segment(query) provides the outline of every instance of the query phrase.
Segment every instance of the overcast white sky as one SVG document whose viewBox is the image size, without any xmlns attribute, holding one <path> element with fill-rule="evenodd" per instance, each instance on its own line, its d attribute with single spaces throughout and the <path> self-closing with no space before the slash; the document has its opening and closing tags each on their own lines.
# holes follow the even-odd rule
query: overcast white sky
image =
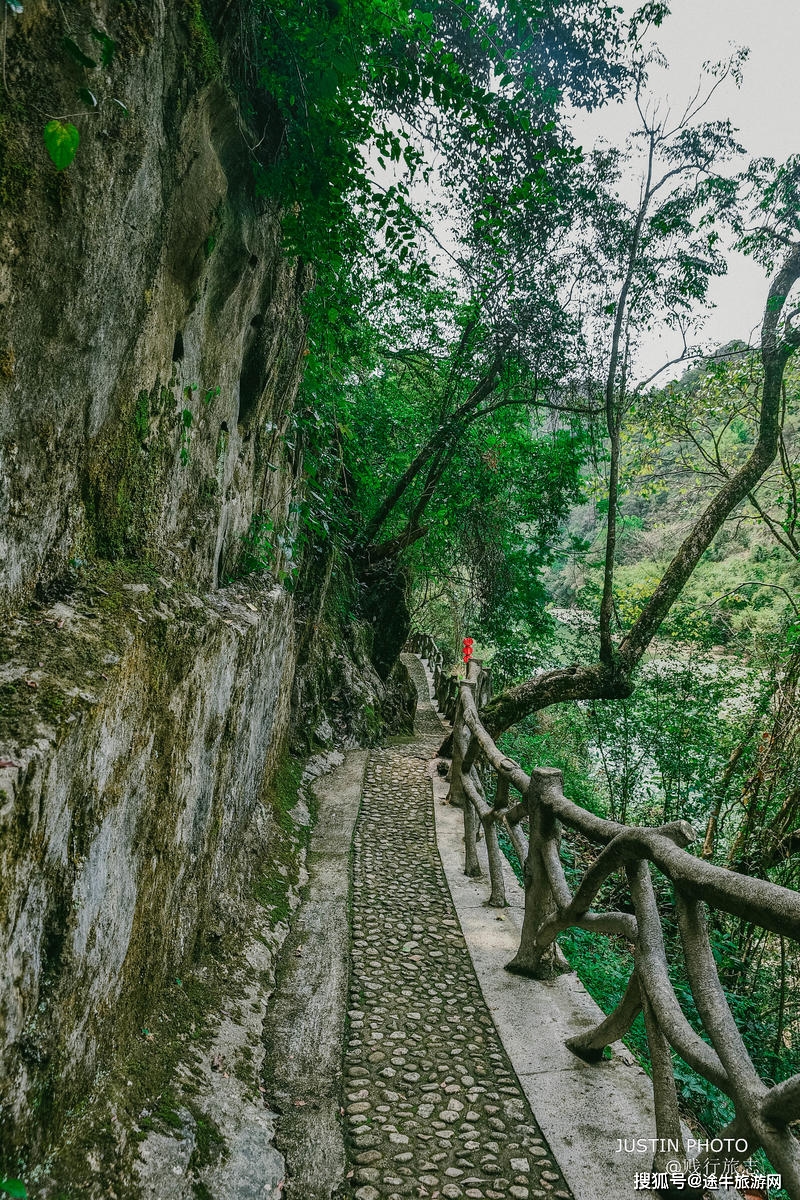
<svg viewBox="0 0 800 1200">
<path fill-rule="evenodd" d="M 709 119 L 728 116 L 740 130 L 739 139 L 752 157 L 772 156 L 779 161 L 800 150 L 800 2 L 796 0 L 672 0 L 672 14 L 657 33 L 657 40 L 670 63 L 669 71 L 652 73 L 653 89 L 669 96 L 677 109 L 695 89 L 703 61 L 724 59 L 735 44 L 750 47 L 741 90 L 725 83 L 706 111 Z M 735 337 L 747 340 L 760 321 L 766 294 L 764 271 L 743 256 L 732 255 L 727 277 L 712 282 L 712 297 L 716 305 L 706 325 L 703 339 L 719 344 Z M 622 141 L 633 118 L 629 111 L 617 105 L 582 121 L 576 131 L 587 149 L 598 134 L 612 141 Z M 646 375 L 674 353 L 674 343 L 653 343 L 643 357 L 642 368 Z M 624 0 L 625 11 L 631 13 L 639 4 Z"/>
</svg>

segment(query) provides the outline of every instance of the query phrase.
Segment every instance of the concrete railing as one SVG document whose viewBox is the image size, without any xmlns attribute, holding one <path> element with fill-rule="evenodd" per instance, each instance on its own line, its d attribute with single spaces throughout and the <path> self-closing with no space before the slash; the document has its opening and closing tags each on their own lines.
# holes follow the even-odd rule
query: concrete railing
<svg viewBox="0 0 800 1200">
<path fill-rule="evenodd" d="M 732 1100 L 735 1117 L 716 1137 L 725 1147 L 725 1161 L 744 1162 L 759 1148 L 763 1149 L 793 1200 L 800 1200 L 800 1147 L 790 1124 L 800 1119 L 800 1073 L 772 1087 L 761 1079 L 745 1046 L 719 978 L 707 928 L 706 907 L 734 915 L 778 935 L 800 941 L 800 894 L 772 883 L 715 866 L 685 851 L 696 835 L 688 822 L 679 821 L 658 827 L 632 827 L 597 817 L 564 797 L 560 770 L 536 769 L 530 775 L 502 753 L 482 725 L 478 711 L 488 697 L 488 673 L 474 660 L 463 679 L 445 671 L 441 652 L 427 635 L 415 635 L 408 646 L 430 663 L 438 705 L 453 723 L 450 802 L 463 807 L 466 875 L 481 875 L 475 844 L 481 827 L 486 841 L 491 887 L 489 905 L 505 906 L 506 896 L 498 829 L 504 826 L 524 871 L 525 907 L 520 946 L 508 970 L 538 979 L 551 977 L 566 965 L 555 939 L 569 927 L 626 938 L 632 949 L 631 975 L 620 1003 L 596 1028 L 566 1042 L 572 1051 L 588 1062 L 601 1061 L 604 1049 L 625 1034 L 642 1011 L 651 1057 L 657 1146 L 652 1171 L 668 1179 L 667 1164 L 685 1155 L 671 1051 Z M 687 976 L 705 1037 L 697 1033 L 685 1016 L 669 976 L 664 937 L 651 874 L 654 865 L 672 884 Z M 597 854 L 575 891 L 569 886 L 561 863 L 560 844 L 565 828 L 583 836 Z M 592 907 L 605 880 L 622 868 L 627 879 L 630 911 L 595 911 Z M 693 1192 L 683 1180 L 677 1186 L 683 1196 Z"/>
</svg>

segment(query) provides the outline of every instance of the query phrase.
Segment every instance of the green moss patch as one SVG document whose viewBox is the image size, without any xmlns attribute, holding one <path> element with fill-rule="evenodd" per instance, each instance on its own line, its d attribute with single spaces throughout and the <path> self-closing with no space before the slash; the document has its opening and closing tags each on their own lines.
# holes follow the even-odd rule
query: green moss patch
<svg viewBox="0 0 800 1200">
<path fill-rule="evenodd" d="M 272 840 L 273 853 L 265 869 L 254 878 L 253 894 L 258 903 L 269 912 L 271 924 L 288 921 L 291 913 L 290 890 L 298 876 L 301 858 L 308 845 L 317 807 L 313 799 L 309 799 L 310 825 L 297 824 L 292 814 L 297 805 L 302 773 L 302 764 L 288 755 L 282 758 L 276 770 L 266 796 L 266 803 L 278 833 Z"/>
<path fill-rule="evenodd" d="M 172 467 L 173 456 L 172 445 L 162 426 L 160 434 L 151 434 L 152 417 L 174 398 L 166 388 L 168 399 L 140 391 L 126 418 L 101 432 L 93 445 L 83 486 L 83 497 L 91 553 L 109 560 L 146 558 L 158 520 L 163 494 L 163 482 Z"/>
<path fill-rule="evenodd" d="M 202 1200 L 210 1195 L 201 1177 L 205 1169 L 226 1161 L 227 1147 L 222 1132 L 205 1111 L 203 1097 L 208 1091 L 208 1068 L 217 1029 L 223 1016 L 236 1018 L 254 986 L 268 991 L 273 980 L 249 964 L 241 933 L 243 922 L 257 930 L 259 917 L 248 922 L 246 905 L 226 926 L 209 926 L 199 938 L 189 961 L 180 967 L 143 1023 L 118 1048 L 116 1059 L 108 1072 L 99 1079 L 95 1095 L 67 1115 L 65 1133 L 47 1163 L 25 1174 L 32 1184 L 66 1200 L 114 1194 L 119 1200 L 141 1200 L 134 1169 L 139 1144 L 150 1133 L 195 1139 L 188 1167 L 194 1196 Z M 301 764 L 284 755 L 263 800 L 273 828 L 265 852 L 254 865 L 249 895 L 267 911 L 271 926 L 290 917 L 292 889 L 296 888 L 310 828 L 293 820 L 302 770 Z M 259 1084 L 252 1048 L 242 1044 L 224 1067 L 257 1096 Z M 56 1102 L 58 1081 L 52 1080 Z"/>
<path fill-rule="evenodd" d="M 187 11 L 190 45 L 187 65 L 192 66 L 207 83 L 221 77 L 221 63 L 219 50 L 210 29 L 202 7 L 201 0 L 185 0 L 185 7 Z"/>
<path fill-rule="evenodd" d="M 55 584 L 0 631 L 0 665 L 6 668 L 6 681 L 0 685 L 0 741 L 7 750 L 18 753 L 46 731 L 55 731 L 56 738 L 82 714 L 91 711 L 112 676 L 115 667 L 141 629 L 140 619 L 147 620 L 157 602 L 164 602 L 156 572 L 144 563 L 102 563 L 76 570 Z M 199 620 L 197 609 L 182 603 L 182 590 L 173 588 L 168 601 L 176 606 L 176 622 L 186 642 L 186 626 Z M 154 649 L 169 636 L 169 631 L 152 626 Z M 60 599 L 75 616 L 58 616 L 54 605 Z M 171 660 L 175 648 L 164 647 L 164 657 Z M 157 678 L 158 664 L 154 657 L 152 665 Z"/>
</svg>

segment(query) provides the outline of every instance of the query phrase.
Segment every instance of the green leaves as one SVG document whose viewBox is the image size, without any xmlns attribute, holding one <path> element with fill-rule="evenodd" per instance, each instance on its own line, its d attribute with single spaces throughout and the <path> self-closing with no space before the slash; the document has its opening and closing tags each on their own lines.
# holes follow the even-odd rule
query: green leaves
<svg viewBox="0 0 800 1200">
<path fill-rule="evenodd" d="M 78 64 L 88 69 L 95 69 L 100 65 L 104 68 L 108 68 L 113 60 L 117 44 L 105 33 L 96 27 L 92 27 L 91 32 L 92 36 L 100 45 L 100 64 L 82 50 L 80 46 L 71 38 L 67 36 L 62 37 L 61 45 Z"/>
<path fill-rule="evenodd" d="M 44 126 L 43 135 L 46 149 L 57 170 L 65 170 L 74 160 L 80 141 L 79 131 L 70 121 L 55 117 Z M 76 63 L 85 69 L 109 68 L 114 56 L 116 44 L 106 33 L 93 26 L 90 33 L 100 46 L 100 63 L 86 53 L 72 38 L 65 36 L 61 39 L 61 46 Z M 78 99 L 95 113 L 99 107 L 98 95 L 84 85 L 76 90 Z M 22 6 L 11 0 L 6 1 L 15 12 L 22 12 Z M 121 101 L 114 99 L 113 103 L 119 106 L 127 117 L 129 111 Z"/>
<path fill-rule="evenodd" d="M 321 282 L 328 262 L 338 258 L 351 263 L 358 254 L 369 256 L 379 269 L 420 258 L 424 226 L 418 210 L 424 202 L 412 185 L 432 171 L 430 149 L 433 144 L 442 181 L 450 188 L 457 173 L 470 173 L 470 187 L 483 188 L 488 173 L 502 182 L 498 204 L 521 176 L 520 206 L 546 191 L 548 161 L 566 153 L 555 117 L 565 92 L 576 106 L 614 90 L 619 72 L 609 57 L 619 19 L 615 9 L 595 11 L 588 5 L 576 14 L 568 0 L 556 0 L 545 9 L 526 0 L 501 0 L 497 7 L 480 0 L 457 0 L 449 7 L 408 0 L 352 0 L 345 22 L 338 7 L 288 0 L 283 7 L 264 7 L 264 61 L 260 82 L 281 116 L 283 131 L 278 159 L 261 173 L 261 189 L 281 198 L 288 250 L 314 262 Z M 383 220 L 382 238 L 374 240 L 375 218 Z M 502 77 L 501 92 L 491 81 Z"/>
<path fill-rule="evenodd" d="M 18 1198 L 16 1200 L 27 1200 L 28 1193 L 22 1181 L 18 1179 L 4 1179 L 0 1184 L 0 1192 L 10 1197 Z"/>
<path fill-rule="evenodd" d="M 236 577 L 243 577 L 253 573 L 269 570 L 275 562 L 277 556 L 274 543 L 277 539 L 273 521 L 263 515 L 253 514 L 249 528 L 241 537 L 241 547 L 238 561 L 236 565 Z"/>
<path fill-rule="evenodd" d="M 631 41 L 635 41 L 641 37 L 651 25 L 656 27 L 660 26 L 666 17 L 670 15 L 670 5 L 660 0 L 647 0 L 632 16 L 629 23 L 629 36 Z"/>
<path fill-rule="evenodd" d="M 101 51 L 101 64 L 103 68 L 108 68 L 113 60 L 116 48 L 116 44 L 107 34 L 93 26 L 91 32 L 94 38 L 100 43 Z"/>
<path fill-rule="evenodd" d="M 86 54 L 84 52 L 73 39 L 66 36 L 62 38 L 62 46 L 75 61 L 86 68 L 94 68 L 98 66 L 97 62 Z"/>
<path fill-rule="evenodd" d="M 67 168 L 73 161 L 79 145 L 80 139 L 78 129 L 69 122 L 53 119 L 44 126 L 43 135 L 46 149 L 57 170 L 61 171 Z"/>
<path fill-rule="evenodd" d="M 75 157 L 80 141 L 78 129 L 66 119 L 54 118 L 45 125 L 43 135 L 46 149 L 57 170 L 62 171 L 71 164 Z M 86 53 L 72 38 L 65 36 L 61 39 L 61 46 L 77 64 L 86 69 L 110 68 L 117 45 L 105 32 L 92 26 L 91 35 L 100 45 L 100 63 Z M 100 103 L 96 94 L 85 85 L 77 89 L 78 99 L 94 112 L 98 111 Z M 128 115 L 127 107 L 115 97 L 111 103 L 118 105 L 124 115 Z M 22 12 L 22 6 L 6 0 L 15 11 Z"/>
</svg>

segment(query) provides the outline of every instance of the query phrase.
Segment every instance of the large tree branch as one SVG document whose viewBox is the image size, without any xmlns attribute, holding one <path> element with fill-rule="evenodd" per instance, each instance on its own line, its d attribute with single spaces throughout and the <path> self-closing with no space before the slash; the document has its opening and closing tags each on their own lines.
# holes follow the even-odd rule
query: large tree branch
<svg viewBox="0 0 800 1200">
<path fill-rule="evenodd" d="M 454 456 L 457 448 L 456 443 L 452 442 L 447 446 L 443 447 L 430 466 L 422 491 L 409 519 L 409 524 L 414 527 L 419 524 L 426 509 L 434 495 L 439 482 L 447 467 Z"/>
<path fill-rule="evenodd" d="M 642 189 L 641 200 L 634 227 L 625 275 L 618 297 L 612 334 L 610 359 L 605 389 L 605 413 L 611 451 L 603 590 L 600 608 L 600 659 L 605 663 L 610 663 L 613 656 L 611 626 L 614 604 L 613 593 L 617 527 L 617 510 L 619 487 L 621 413 L 624 401 L 623 388 L 618 390 L 617 379 L 622 333 L 627 314 L 628 298 L 636 267 L 644 220 L 652 193 L 652 179 L 655 149 L 655 133 L 650 129 L 647 171 Z"/>
<path fill-rule="evenodd" d="M 556 703 L 573 700 L 624 698 L 632 693 L 631 674 L 697 565 L 701 557 L 733 509 L 745 499 L 777 455 L 780 424 L 782 376 L 790 355 L 800 346 L 800 332 L 789 320 L 779 336 L 780 316 L 790 289 L 800 277 L 800 244 L 792 250 L 770 286 L 762 328 L 762 357 L 764 372 L 758 443 L 745 464 L 722 488 L 702 514 L 669 565 L 660 584 L 611 661 L 545 672 L 501 693 L 491 701 L 482 714 L 483 723 L 494 738 L 523 717 Z"/>
<path fill-rule="evenodd" d="M 554 704 L 572 700 L 625 698 L 631 694 L 632 687 L 627 676 L 619 672 L 613 664 L 596 663 L 590 666 L 573 666 L 545 672 L 501 693 L 488 704 L 481 717 L 482 722 L 493 739 L 525 716 Z"/>
<path fill-rule="evenodd" d="M 800 246 L 795 246 L 774 278 L 769 290 L 762 327 L 761 353 L 764 372 L 758 441 L 750 457 L 719 491 L 701 515 L 673 558 L 654 593 L 618 650 L 619 659 L 625 670 L 630 671 L 636 666 L 669 611 L 729 514 L 749 494 L 777 456 L 782 404 L 782 382 L 784 370 L 790 356 L 800 343 L 797 329 L 788 323 L 782 338 L 779 334 L 780 316 L 791 288 L 800 277 Z"/>
<path fill-rule="evenodd" d="M 763 507 L 754 494 L 750 494 L 747 499 L 751 505 L 777 542 L 795 558 L 800 557 L 800 548 L 795 539 L 790 540 L 781 526 Z"/>
<path fill-rule="evenodd" d="M 495 389 L 499 381 L 499 374 L 503 356 L 498 352 L 484 377 L 472 390 L 467 398 L 448 420 L 440 426 L 423 446 L 384 499 L 366 526 L 359 540 L 361 546 L 367 546 L 374 540 L 389 515 L 399 502 L 407 490 L 437 451 L 458 434 L 466 420 Z"/>
<path fill-rule="evenodd" d="M 369 547 L 366 554 L 367 560 L 371 566 L 380 561 L 390 558 L 394 558 L 417 541 L 426 536 L 428 529 L 428 525 L 422 526 L 410 521 L 401 533 L 375 546 Z"/>
</svg>

